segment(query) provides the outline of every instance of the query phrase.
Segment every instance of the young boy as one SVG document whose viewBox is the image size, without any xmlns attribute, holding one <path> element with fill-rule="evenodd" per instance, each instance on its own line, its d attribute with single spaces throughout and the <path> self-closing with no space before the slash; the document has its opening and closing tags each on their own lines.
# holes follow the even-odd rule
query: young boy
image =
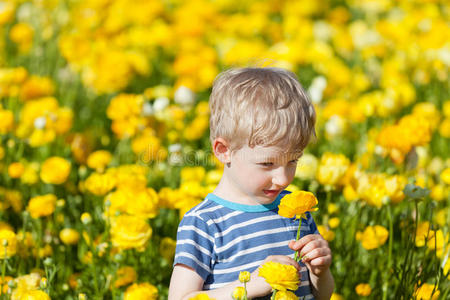
<svg viewBox="0 0 450 300">
<path fill-rule="evenodd" d="M 216 189 L 201 203 L 185 214 L 178 228 L 176 253 L 174 261 L 174 268 L 169 289 L 169 300 L 189 299 L 200 293 L 205 293 L 215 300 L 225 299 L 229 300 L 235 287 L 243 285 L 237 280 L 241 271 L 252 272 L 247 288 L 249 299 L 270 295 L 272 289 L 258 273 L 258 267 L 269 260 L 295 266 L 301 275 L 301 282 L 296 294 L 304 299 L 329 299 L 335 285 L 329 269 L 331 262 L 331 252 L 326 241 L 319 234 L 312 217 L 308 212 L 306 220 L 302 220 L 301 238 L 295 242 L 299 220 L 285 218 L 277 215 L 279 200 L 286 194 L 284 190 L 293 180 L 298 160 L 314 132 L 315 112 L 304 91 L 294 74 L 286 70 L 275 68 L 244 68 L 229 70 L 218 76 L 214 83 L 210 101 L 211 116 L 210 123 L 210 136 L 215 156 L 225 165 L 223 175 Z M 293 258 L 295 250 L 305 258 L 299 265 Z"/>
</svg>

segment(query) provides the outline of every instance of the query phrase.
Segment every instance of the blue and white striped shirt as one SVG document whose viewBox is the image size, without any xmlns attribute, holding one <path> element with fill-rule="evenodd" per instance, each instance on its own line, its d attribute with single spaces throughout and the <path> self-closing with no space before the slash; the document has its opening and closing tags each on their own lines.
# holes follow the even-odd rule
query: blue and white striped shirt
<svg viewBox="0 0 450 300">
<path fill-rule="evenodd" d="M 223 199 L 213 194 L 209 194 L 204 201 L 186 213 L 178 227 L 176 252 L 174 261 L 174 265 L 183 264 L 193 268 L 204 280 L 204 290 L 218 288 L 237 280 L 241 271 L 247 271 L 252 272 L 261 265 L 268 255 L 285 255 L 293 257 L 294 253 L 288 246 L 289 242 L 296 239 L 299 220 L 285 218 L 278 215 L 278 207 L 281 198 L 289 192 L 283 191 L 274 202 L 268 205 L 245 205 L 231 202 Z M 300 262 L 301 270 L 301 282 L 296 294 L 304 299 L 314 299 L 311 290 L 308 270 L 304 264 Z M 307 219 L 302 219 L 301 236 L 318 233 L 316 225 L 310 213 L 307 213 Z"/>
</svg>

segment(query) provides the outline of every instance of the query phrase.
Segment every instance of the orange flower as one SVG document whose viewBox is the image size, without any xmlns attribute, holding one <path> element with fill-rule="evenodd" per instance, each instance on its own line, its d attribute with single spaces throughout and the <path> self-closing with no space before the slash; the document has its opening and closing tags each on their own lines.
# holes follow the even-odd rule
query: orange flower
<svg viewBox="0 0 450 300">
<path fill-rule="evenodd" d="M 296 191 L 282 198 L 280 203 L 279 208 L 278 214 L 282 216 L 287 218 L 291 218 L 295 216 L 298 219 L 304 216 L 306 212 L 318 211 L 318 207 L 313 207 L 318 204 L 318 200 L 311 192 L 301 191 Z"/>
</svg>

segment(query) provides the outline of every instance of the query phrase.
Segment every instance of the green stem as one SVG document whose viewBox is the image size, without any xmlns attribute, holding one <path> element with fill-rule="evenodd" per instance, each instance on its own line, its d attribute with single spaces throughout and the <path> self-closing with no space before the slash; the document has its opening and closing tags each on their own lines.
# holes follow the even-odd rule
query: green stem
<svg viewBox="0 0 450 300">
<path fill-rule="evenodd" d="M 298 241 L 300 237 L 301 226 L 302 222 L 302 217 L 300 217 L 299 220 L 299 224 L 297 232 L 296 241 Z M 301 256 L 299 259 L 298 255 L 298 251 L 296 251 L 295 254 L 294 260 L 298 262 L 303 258 Z"/>
<path fill-rule="evenodd" d="M 271 300 L 275 300 L 275 298 L 277 291 L 278 290 L 274 289 L 272 295 Z"/>
<path fill-rule="evenodd" d="M 388 261 L 387 268 L 386 268 L 388 273 L 385 277 L 383 287 L 383 298 L 381 299 L 386 300 L 387 298 L 387 294 L 389 287 L 389 277 L 390 279 L 389 273 L 391 269 L 392 250 L 393 242 L 393 225 L 391 207 L 389 204 L 387 208 L 388 213 L 389 231 L 389 235 L 388 256 Z"/>
<path fill-rule="evenodd" d="M 3 287 L 5 283 L 6 268 L 7 254 L 7 246 L 5 246 L 5 252 L 4 254 L 5 256 L 3 260 L 2 267 L 2 281 L 0 287 L 1 290 L 0 291 L 1 299 L 5 298 L 4 297 L 3 291 Z"/>
</svg>

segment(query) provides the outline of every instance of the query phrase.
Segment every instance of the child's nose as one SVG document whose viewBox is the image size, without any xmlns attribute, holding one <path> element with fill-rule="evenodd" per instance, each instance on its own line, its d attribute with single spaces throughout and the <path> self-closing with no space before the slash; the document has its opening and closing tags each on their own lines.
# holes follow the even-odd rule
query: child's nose
<svg viewBox="0 0 450 300">
<path fill-rule="evenodd" d="M 284 168 L 278 168 L 275 173 L 272 179 L 272 183 L 279 186 L 287 186 L 290 182 L 290 178 L 289 178 L 287 170 Z"/>
</svg>

